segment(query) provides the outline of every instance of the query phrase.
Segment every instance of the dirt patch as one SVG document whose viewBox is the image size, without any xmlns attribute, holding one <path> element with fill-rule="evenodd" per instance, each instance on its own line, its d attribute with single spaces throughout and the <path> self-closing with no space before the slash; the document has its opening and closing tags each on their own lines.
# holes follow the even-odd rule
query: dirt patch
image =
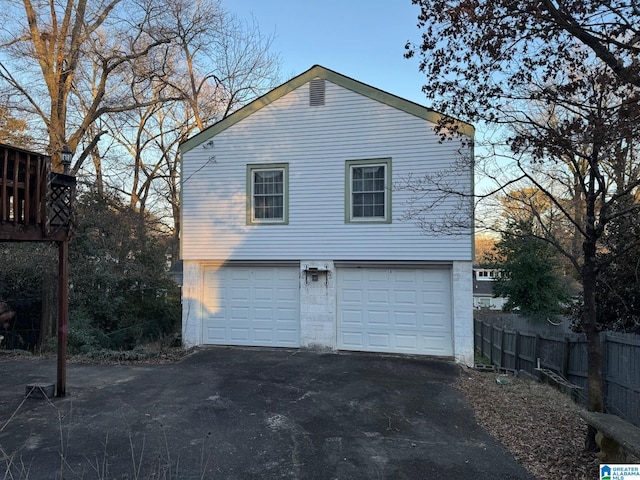
<svg viewBox="0 0 640 480">
<path fill-rule="evenodd" d="M 455 385 L 465 396 L 474 408 L 478 423 L 503 444 L 526 469 L 539 479 L 555 478 L 562 479 L 592 479 L 597 477 L 599 461 L 595 454 L 583 451 L 587 426 L 578 414 L 581 408 L 568 397 L 550 386 L 527 379 L 471 370 L 465 370 Z"/>
</svg>

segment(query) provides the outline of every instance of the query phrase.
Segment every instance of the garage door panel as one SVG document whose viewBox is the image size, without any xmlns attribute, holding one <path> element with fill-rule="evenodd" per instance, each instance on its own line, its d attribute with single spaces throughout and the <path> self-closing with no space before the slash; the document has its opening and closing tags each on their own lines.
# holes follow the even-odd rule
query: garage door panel
<svg viewBox="0 0 640 480">
<path fill-rule="evenodd" d="M 446 356 L 453 355 L 452 335 L 451 290 L 450 271 L 445 269 L 344 268 L 337 271 L 338 348 L 353 350 L 393 352 Z"/>
<path fill-rule="evenodd" d="M 408 335 L 398 334 L 395 336 L 396 342 L 396 346 L 398 350 L 408 351 L 413 352 L 418 351 L 418 335 Z"/>
<path fill-rule="evenodd" d="M 429 306 L 431 310 L 442 310 L 446 308 L 442 305 L 443 300 L 443 296 L 447 294 L 443 293 L 440 293 L 438 294 L 431 294 L 422 296 L 423 300 L 421 303 L 424 305 Z"/>
<path fill-rule="evenodd" d="M 228 318 L 230 318 L 241 321 L 245 321 L 249 318 L 249 314 L 250 310 L 248 307 L 230 307 L 223 310 L 228 313 Z"/>
<path fill-rule="evenodd" d="M 390 334 L 386 333 L 370 333 L 367 335 L 368 343 L 371 347 L 384 351 L 390 350 L 391 342 L 391 338 Z"/>
<path fill-rule="evenodd" d="M 359 305 L 362 304 L 363 297 L 363 293 L 361 289 L 355 289 L 345 288 L 342 293 L 343 295 L 343 302 L 346 304 L 350 303 Z"/>
<path fill-rule="evenodd" d="M 248 328 L 244 328 L 231 327 L 229 330 L 230 336 L 230 340 L 234 342 L 239 342 L 243 343 L 248 341 L 250 337 Z"/>
<path fill-rule="evenodd" d="M 270 282 L 276 279 L 280 278 L 279 272 L 271 268 L 255 268 L 251 269 L 251 273 L 253 281 L 264 282 Z"/>
<path fill-rule="evenodd" d="M 279 324 L 288 324 L 292 326 L 292 327 L 299 324 L 299 316 L 297 308 L 288 308 L 281 307 L 278 309 L 278 313 L 276 317 L 276 322 Z"/>
<path fill-rule="evenodd" d="M 298 267 L 226 267 L 218 269 L 210 269 L 205 272 L 205 289 L 207 293 L 204 303 L 204 343 L 211 344 L 261 346 L 276 346 L 297 347 L 300 341 Z"/>
<path fill-rule="evenodd" d="M 368 315 L 368 324 L 373 327 L 389 327 L 391 324 L 390 315 L 391 315 L 389 311 L 383 311 L 369 310 Z"/>
<path fill-rule="evenodd" d="M 394 300 L 396 305 L 405 305 L 416 306 L 418 303 L 417 299 L 418 297 L 416 290 L 394 290 Z"/>
<path fill-rule="evenodd" d="M 222 291 L 224 300 L 227 300 L 227 304 L 231 304 L 228 302 L 241 302 L 239 303 L 245 302 L 246 304 L 246 299 L 250 297 L 250 292 L 249 288 L 223 288 Z"/>
<path fill-rule="evenodd" d="M 292 281 L 297 284 L 300 276 L 300 271 L 296 268 L 279 268 L 275 270 L 275 278 L 281 280 Z"/>
<path fill-rule="evenodd" d="M 254 327 L 253 332 L 254 338 L 252 339 L 256 342 L 260 342 L 269 343 L 273 342 L 274 334 L 273 329 L 269 328 L 265 329 Z"/>
<path fill-rule="evenodd" d="M 368 282 L 373 285 L 382 285 L 387 286 L 389 282 L 389 272 L 384 270 L 380 270 L 373 272 L 366 269 L 360 269 L 360 277 L 361 281 L 365 275 Z"/>
<path fill-rule="evenodd" d="M 355 325 L 362 325 L 362 310 L 354 310 L 342 309 L 342 320 L 344 325 L 349 325 L 353 327 Z"/>
<path fill-rule="evenodd" d="M 389 293 L 388 289 L 374 288 L 367 291 L 367 303 L 372 304 L 381 304 L 386 305 L 389 301 Z M 359 296 L 362 298 L 362 295 Z"/>
<path fill-rule="evenodd" d="M 443 314 L 432 314 L 426 313 L 421 316 L 421 326 L 426 329 L 430 331 L 451 332 L 451 326 L 447 317 Z"/>
<path fill-rule="evenodd" d="M 346 286 L 350 284 L 359 284 L 361 281 L 361 269 L 344 269 L 341 273 L 341 279 L 344 285 Z"/>
<path fill-rule="evenodd" d="M 297 286 L 294 288 L 278 288 L 276 295 L 272 298 L 277 298 L 280 300 L 285 300 L 293 302 L 298 302 L 299 293 L 299 289 Z"/>
<path fill-rule="evenodd" d="M 269 303 L 273 302 L 273 292 L 274 294 L 273 288 L 269 287 L 255 287 L 253 290 L 253 297 L 254 301 L 265 301 Z"/>
<path fill-rule="evenodd" d="M 272 308 L 253 308 L 253 322 L 263 322 L 272 323 L 274 319 L 273 310 Z"/>
<path fill-rule="evenodd" d="M 439 306 L 442 308 L 449 308 L 442 303 L 447 302 L 450 297 L 450 292 L 442 290 L 432 290 L 430 291 L 426 291 L 420 292 L 420 302 L 423 304 L 429 304 L 433 307 Z"/>
<path fill-rule="evenodd" d="M 404 282 L 412 284 L 416 284 L 418 272 L 412 269 L 396 269 L 390 271 L 390 276 L 394 283 L 400 283 Z"/>
<path fill-rule="evenodd" d="M 416 329 L 418 326 L 418 319 L 417 321 L 418 315 L 414 312 L 395 312 L 395 325 L 402 328 L 402 327 Z"/>
<path fill-rule="evenodd" d="M 364 343 L 363 334 L 358 332 L 352 332 L 346 331 L 342 333 L 341 338 L 345 348 L 347 349 L 351 349 L 355 350 Z"/>
<path fill-rule="evenodd" d="M 249 281 L 251 277 L 251 270 L 248 268 L 237 267 L 232 269 L 224 269 L 227 279 L 236 280 L 242 280 Z"/>
<path fill-rule="evenodd" d="M 278 336 L 278 346 L 282 346 L 295 347 L 299 346 L 299 338 L 300 334 L 298 329 L 279 329 Z"/>
<path fill-rule="evenodd" d="M 448 347 L 448 343 L 450 343 L 450 335 L 423 335 L 421 338 L 422 349 L 430 351 L 432 355 L 445 356 L 450 356 L 451 354 L 450 347 Z"/>
<path fill-rule="evenodd" d="M 215 327 L 210 327 L 206 329 L 206 334 L 205 336 L 211 340 L 221 342 L 225 340 L 226 336 L 226 329 L 222 327 L 217 328 Z"/>
</svg>

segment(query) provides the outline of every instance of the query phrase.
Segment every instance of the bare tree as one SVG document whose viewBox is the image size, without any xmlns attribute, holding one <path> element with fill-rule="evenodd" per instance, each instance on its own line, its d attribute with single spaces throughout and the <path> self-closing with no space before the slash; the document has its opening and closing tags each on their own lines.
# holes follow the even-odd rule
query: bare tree
<svg viewBox="0 0 640 480">
<path fill-rule="evenodd" d="M 9 108 L 0 104 L 0 143 L 2 143 L 26 149 L 30 148 L 33 141 L 32 137 L 28 133 L 28 123 L 23 119 L 14 118 L 10 113 Z"/>
<path fill-rule="evenodd" d="M 587 336 L 589 404 L 594 412 L 604 409 L 601 368 L 601 356 L 595 292 L 597 275 L 609 265 L 599 254 L 604 234 L 612 221 L 635 214 L 640 206 L 636 200 L 640 183 L 637 158 L 640 112 L 639 100 L 637 32 L 639 14 L 630 3 L 589 0 L 580 2 L 548 1 L 515 1 L 475 2 L 471 0 L 440 1 L 414 0 L 421 8 L 419 25 L 423 32 L 421 45 L 407 45 L 407 58 L 419 54 L 421 69 L 429 80 L 423 91 L 437 108 L 472 122 L 495 127 L 498 133 L 485 145 L 476 145 L 480 170 L 492 183 L 478 199 L 495 198 L 492 194 L 500 193 L 530 212 L 537 223 L 536 234 L 563 254 L 577 271 L 583 287 L 584 308 L 580 326 Z M 528 197 L 511 194 L 528 188 L 547 198 L 540 210 Z M 414 187 L 443 193 L 446 189 L 438 177 Z M 491 219 L 494 229 L 501 226 Z"/>
<path fill-rule="evenodd" d="M 178 144 L 274 87 L 279 79 L 280 62 L 278 56 L 270 52 L 272 38 L 261 34 L 257 24 L 242 22 L 221 8 L 220 3 L 214 0 L 179 0 L 166 2 L 162 17 L 162 26 L 173 39 L 163 57 L 164 74 L 157 78 L 157 84 L 141 89 L 137 85 L 147 80 L 129 81 L 131 97 L 149 106 L 115 116 L 109 120 L 110 130 L 128 161 L 122 161 L 110 182 L 130 198 L 130 205 L 144 212 L 152 201 L 156 206 L 154 213 L 161 217 L 166 213 L 172 220 L 176 249 L 178 243 L 180 223 Z M 153 103 L 144 98 L 154 91 L 165 98 L 169 96 L 180 100 Z"/>
<path fill-rule="evenodd" d="M 143 212 L 162 198 L 169 202 L 155 210 L 169 207 L 177 225 L 179 214 L 178 164 L 177 147 L 184 140 L 275 86 L 279 78 L 279 58 L 270 52 L 272 37 L 263 35 L 256 24 L 241 21 L 225 11 L 218 0 L 68 0 L 64 3 L 51 0 L 40 2 L 13 0 L 0 14 L 0 22 L 12 25 L 0 33 L 0 83 L 12 96 L 11 111 L 37 116 L 42 127 L 41 147 L 53 156 L 55 169 L 60 167 L 58 154 L 65 144 L 76 153 L 72 172 L 89 176 L 103 193 L 106 185 L 129 197 L 131 205 Z"/>
<path fill-rule="evenodd" d="M 54 0 L 39 2 L 24 0 L 22 2 L 10 1 L 1 13 L 3 23 L 11 24 L 12 29 L 3 29 L 0 39 L 0 79 L 20 96 L 13 108 L 33 113 L 39 117 L 47 133 L 47 151 L 53 156 L 54 168 L 60 167 L 58 154 L 65 144 L 74 152 L 81 144 L 83 149 L 77 157 L 73 170 L 77 171 L 92 151 L 102 133 L 91 128 L 98 118 L 108 113 L 125 111 L 142 106 L 131 99 L 118 93 L 122 72 L 131 67 L 133 63 L 148 56 L 156 49 L 172 41 L 156 22 L 161 7 L 153 0 L 68 0 L 62 3 Z M 84 109 L 71 108 L 72 96 L 81 96 Z M 148 71 L 150 77 L 158 74 L 154 71 Z M 91 133 L 96 136 L 88 138 Z"/>
<path fill-rule="evenodd" d="M 184 94 L 186 107 L 193 117 L 193 129 L 202 130 L 213 121 L 220 119 L 274 87 L 280 80 L 280 62 L 278 56 L 270 52 L 273 38 L 262 34 L 257 24 L 242 21 L 224 10 L 218 0 L 177 0 L 168 5 L 166 25 L 175 32 L 177 49 L 175 57 L 177 75 L 173 84 L 175 88 Z"/>
</svg>

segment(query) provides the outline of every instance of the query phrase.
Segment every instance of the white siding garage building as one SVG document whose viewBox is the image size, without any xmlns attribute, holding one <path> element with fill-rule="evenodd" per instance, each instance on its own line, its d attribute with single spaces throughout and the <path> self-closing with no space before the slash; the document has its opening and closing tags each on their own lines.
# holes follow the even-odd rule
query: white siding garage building
<svg viewBox="0 0 640 480">
<path fill-rule="evenodd" d="M 412 193 L 397 187 L 408 179 L 444 171 L 466 156 L 470 169 L 457 172 L 454 180 L 467 192 L 472 191 L 471 150 L 472 127 L 458 122 L 462 136 L 442 143 L 434 128 L 442 115 L 319 66 L 315 66 L 185 142 L 181 147 L 183 159 L 182 181 L 183 339 L 188 346 L 201 344 L 323 348 L 454 357 L 464 363 L 473 362 L 472 305 L 472 231 L 459 230 L 453 235 L 429 235 L 403 216 L 411 205 Z M 446 199 L 426 214 L 425 221 L 436 221 L 459 209 L 460 205 Z"/>
</svg>

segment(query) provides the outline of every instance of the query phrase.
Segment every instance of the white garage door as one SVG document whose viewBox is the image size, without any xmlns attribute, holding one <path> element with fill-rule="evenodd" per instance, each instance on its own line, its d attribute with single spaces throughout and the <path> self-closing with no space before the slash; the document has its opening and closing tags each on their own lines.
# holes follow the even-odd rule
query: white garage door
<svg viewBox="0 0 640 480">
<path fill-rule="evenodd" d="M 351 268 L 340 268 L 337 275 L 338 317 L 338 349 L 349 350 L 404 353 L 443 356 L 453 356 L 451 300 L 451 275 L 449 269 Z"/>
<path fill-rule="evenodd" d="M 203 334 L 204 344 L 297 347 L 300 343 L 299 298 L 299 271 L 297 267 L 225 267 L 217 269 L 213 268 L 205 270 L 205 288 Z"/>
</svg>

